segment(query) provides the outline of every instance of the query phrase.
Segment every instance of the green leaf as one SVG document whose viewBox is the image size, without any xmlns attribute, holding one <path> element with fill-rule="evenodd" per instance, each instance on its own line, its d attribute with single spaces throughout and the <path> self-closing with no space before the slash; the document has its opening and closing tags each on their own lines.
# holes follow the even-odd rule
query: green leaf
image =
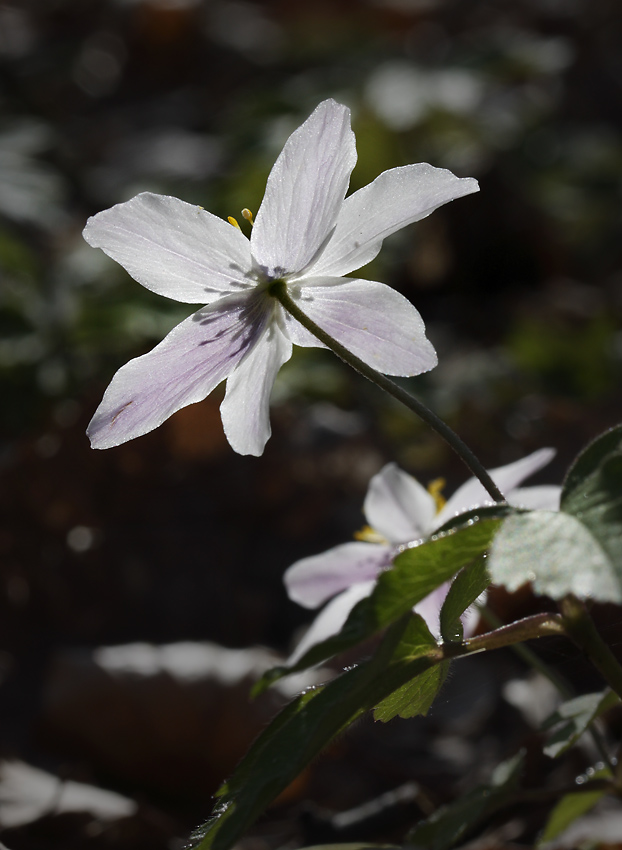
<svg viewBox="0 0 622 850">
<path fill-rule="evenodd" d="M 600 435 L 590 443 L 579 454 L 572 464 L 567 473 L 563 485 L 564 497 L 581 487 L 583 481 L 596 470 L 604 459 L 612 453 L 618 451 L 622 443 L 622 424 L 619 424 Z"/>
<path fill-rule="evenodd" d="M 488 567 L 493 583 L 505 586 L 510 592 L 531 581 L 535 593 L 559 599 L 571 592 L 581 599 L 590 596 L 601 600 L 622 601 L 622 586 L 609 558 L 584 524 L 579 519 L 562 512 L 534 511 L 509 517 L 503 524 L 494 540 L 488 560 Z"/>
<path fill-rule="evenodd" d="M 525 755 L 521 752 L 511 759 L 498 765 L 494 772 L 490 783 L 478 786 L 455 801 L 436 810 L 427 820 L 420 823 L 408 835 L 408 844 L 427 850 L 448 850 L 458 842 L 465 833 L 469 832 L 507 802 L 518 786 Z"/>
<path fill-rule="evenodd" d="M 293 666 L 276 668 L 268 672 L 254 689 L 255 695 L 282 676 L 317 664 L 369 638 L 398 620 L 430 593 L 453 576 L 463 567 L 473 562 L 488 548 L 495 532 L 501 523 L 501 519 L 483 519 L 478 521 L 473 518 L 464 526 L 434 535 L 429 541 L 405 550 L 395 558 L 393 567 L 380 575 L 372 594 L 354 607 L 340 633 L 314 646 Z"/>
<path fill-rule="evenodd" d="M 233 845 L 256 818 L 321 750 L 330 741 L 363 713 L 378 704 L 396 690 L 440 661 L 440 653 L 421 617 L 408 615 L 389 629 L 375 655 L 367 662 L 348 671 L 326 685 L 303 693 L 285 708 L 256 740 L 232 776 L 217 792 L 219 799 L 211 819 L 193 835 L 190 846 L 199 850 L 225 850 Z"/>
<path fill-rule="evenodd" d="M 608 791 L 601 789 L 592 791 L 587 790 L 581 792 L 568 794 L 561 798 L 550 814 L 543 832 L 537 844 L 538 849 L 542 847 L 548 842 L 554 839 L 576 820 L 591 810 L 596 804 Z M 606 778 L 611 775 L 607 767 L 593 774 L 592 779 Z M 584 787 L 589 788 L 589 782 Z"/>
<path fill-rule="evenodd" d="M 450 662 L 446 661 L 421 673 L 378 704 L 374 710 L 374 719 L 379 721 L 386 722 L 397 716 L 407 719 L 419 715 L 427 714 L 447 675 Z"/>
<path fill-rule="evenodd" d="M 546 744 L 543 749 L 545 754 L 553 758 L 557 757 L 567 751 L 587 729 L 594 720 L 609 709 L 620 703 L 620 698 L 610 688 L 600 692 L 583 695 L 564 702 L 543 724 L 543 729 L 550 731 Z"/>
<path fill-rule="evenodd" d="M 562 489 L 560 513 L 537 511 L 510 516 L 504 523 L 492 546 L 489 567 L 493 581 L 505 585 L 510 591 L 527 582 L 532 582 L 534 591 L 558 599 L 570 593 L 578 597 L 618 603 L 622 603 L 622 426 L 617 426 L 597 439 L 581 453 L 569 471 Z"/>
<path fill-rule="evenodd" d="M 490 579 L 484 557 L 479 557 L 471 565 L 464 568 L 458 574 L 451 585 L 440 612 L 440 629 L 443 640 L 447 642 L 461 642 L 463 638 L 463 627 L 461 619 L 462 614 L 474 603 L 490 584 Z"/>
</svg>

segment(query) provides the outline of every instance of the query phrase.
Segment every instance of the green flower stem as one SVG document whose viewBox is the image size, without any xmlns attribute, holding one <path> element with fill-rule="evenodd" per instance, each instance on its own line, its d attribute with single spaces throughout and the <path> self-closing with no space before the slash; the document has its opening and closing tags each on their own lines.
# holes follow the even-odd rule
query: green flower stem
<svg viewBox="0 0 622 850">
<path fill-rule="evenodd" d="M 611 688 L 622 698 L 622 668 L 614 655 L 599 634 L 583 602 L 570 593 L 560 601 L 560 608 L 564 627 L 567 634 L 586 655 L 593 665 L 597 668 Z"/>
<path fill-rule="evenodd" d="M 286 283 L 278 280 L 270 288 L 270 292 L 294 318 L 345 362 L 366 378 L 406 406 L 436 431 L 460 457 L 469 469 L 479 480 L 495 502 L 504 502 L 505 498 L 475 455 L 453 430 L 442 420 L 418 400 L 392 380 L 374 369 L 350 352 L 321 328 L 302 311 L 288 293 Z"/>
</svg>

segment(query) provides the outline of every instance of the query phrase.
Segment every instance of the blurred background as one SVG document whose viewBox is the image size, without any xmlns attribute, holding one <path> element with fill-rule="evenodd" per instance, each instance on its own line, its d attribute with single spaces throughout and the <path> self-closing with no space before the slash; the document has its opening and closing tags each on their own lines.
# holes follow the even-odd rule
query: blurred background
<svg viewBox="0 0 622 850">
<path fill-rule="evenodd" d="M 323 98 L 332 97 L 351 106 L 359 156 L 350 188 L 357 189 L 388 168 L 422 160 L 480 180 L 481 193 L 450 204 L 392 238 L 361 275 L 386 282 L 404 293 L 420 310 L 441 359 L 437 370 L 405 383 L 453 426 L 489 467 L 504 464 L 548 444 L 558 457 L 536 480 L 555 484 L 584 442 L 622 419 L 622 204 L 622 10 L 615 0 L 316 0 L 311 4 L 264 0 L 0 0 L 0 753 L 66 778 L 115 789 L 143 806 L 124 833 L 77 813 L 50 826 L 53 794 L 20 818 L 2 809 L 5 799 L 23 799 L 37 783 L 21 761 L 6 762 L 0 789 L 0 838 L 11 847 L 173 847 L 195 817 L 206 816 L 211 792 L 271 712 L 230 700 L 233 688 L 273 662 L 272 654 L 226 654 L 258 644 L 282 654 L 310 615 L 287 600 L 280 578 L 290 562 L 348 539 L 363 523 L 361 506 L 370 476 L 393 460 L 425 482 L 443 475 L 449 492 L 466 477 L 460 463 L 431 432 L 324 351 L 300 349 L 280 374 L 273 396 L 273 436 L 262 459 L 237 457 L 224 440 L 218 410 L 222 392 L 177 414 L 157 431 L 109 452 L 91 452 L 84 430 L 116 368 L 149 349 L 193 309 L 150 294 L 80 236 L 86 217 L 145 190 L 174 195 L 225 217 L 259 205 L 268 172 L 284 141 Z M 458 758 L 450 745 L 433 760 L 419 726 L 381 729 L 386 750 L 376 759 L 371 725 L 342 747 L 370 755 L 367 786 L 361 763 L 336 790 L 314 779 L 323 805 L 344 808 L 413 777 L 404 760 L 405 733 L 439 786 L 483 758 L 481 742 Z M 516 670 L 508 659 L 474 668 L 472 691 L 491 696 L 477 732 L 491 736 L 503 684 Z M 432 723 L 448 736 L 441 705 Z M 490 763 L 509 743 L 494 739 Z"/>
</svg>

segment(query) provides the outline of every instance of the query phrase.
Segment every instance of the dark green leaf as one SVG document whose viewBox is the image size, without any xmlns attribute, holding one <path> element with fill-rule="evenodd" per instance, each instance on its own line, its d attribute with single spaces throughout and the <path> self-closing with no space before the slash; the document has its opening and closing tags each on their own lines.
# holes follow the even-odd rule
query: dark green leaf
<svg viewBox="0 0 622 850">
<path fill-rule="evenodd" d="M 619 451 L 622 444 L 622 423 L 606 431 L 590 443 L 577 457 L 567 472 L 563 486 L 564 498 L 582 486 L 583 481 L 597 469 L 603 460 L 613 452 Z"/>
<path fill-rule="evenodd" d="M 369 638 L 398 620 L 407 613 L 428 594 L 455 575 L 458 570 L 474 561 L 488 548 L 495 532 L 501 523 L 500 519 L 485 519 L 477 521 L 471 518 L 466 525 L 447 532 L 440 532 L 428 541 L 407 549 L 397 556 L 391 569 L 381 573 L 372 594 L 354 607 L 340 633 L 314 646 L 291 668 L 282 667 L 269 671 L 255 688 L 256 694 L 280 677 L 317 664 Z"/>
<path fill-rule="evenodd" d="M 592 722 L 607 710 L 620 703 L 620 699 L 613 691 L 606 689 L 605 691 L 583 695 L 564 702 L 543 724 L 543 728 L 550 731 L 544 750 L 545 754 L 554 758 L 567 751 L 587 729 Z"/>
<path fill-rule="evenodd" d="M 326 685 L 302 694 L 280 713 L 255 742 L 230 779 L 218 790 L 219 801 L 210 820 L 193 835 L 191 846 L 199 850 L 225 850 L 232 846 L 265 808 L 332 739 L 363 713 L 378 704 L 396 690 L 440 661 L 437 646 L 430 643 L 430 633 L 421 617 L 408 615 L 389 629 L 376 653 L 368 662 L 350 670 Z"/>
<path fill-rule="evenodd" d="M 447 642 L 461 642 L 463 638 L 462 614 L 474 603 L 490 584 L 490 579 L 484 558 L 480 557 L 471 564 L 460 571 L 454 580 L 447 595 L 440 612 L 440 629 L 443 640 Z"/>
<path fill-rule="evenodd" d="M 497 766 L 489 784 L 478 786 L 452 803 L 438 809 L 425 821 L 417 825 L 408 836 L 408 842 L 410 846 L 427 850 L 448 850 L 458 842 L 464 834 L 469 832 L 507 802 L 518 786 L 524 759 L 523 752 Z"/>
<path fill-rule="evenodd" d="M 446 661 L 426 670 L 405 684 L 381 702 L 374 710 L 374 719 L 379 721 L 386 722 L 397 716 L 407 719 L 415 716 L 427 714 L 447 675 L 450 662 Z"/>
</svg>

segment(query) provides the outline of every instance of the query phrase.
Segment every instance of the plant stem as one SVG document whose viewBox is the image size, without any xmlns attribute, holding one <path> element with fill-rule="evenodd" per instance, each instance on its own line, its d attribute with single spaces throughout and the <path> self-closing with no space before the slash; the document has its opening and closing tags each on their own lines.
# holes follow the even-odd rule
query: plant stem
<svg viewBox="0 0 622 850">
<path fill-rule="evenodd" d="M 496 649 L 532 639 L 553 635 L 564 635 L 564 627 L 560 615 L 543 613 L 527 617 L 489 632 L 470 639 L 461 644 L 446 643 L 441 646 L 444 658 L 458 657 L 486 650 Z"/>
<path fill-rule="evenodd" d="M 434 413 L 417 399 L 385 375 L 381 374 L 349 351 L 320 327 L 303 312 L 289 294 L 285 282 L 277 281 L 270 288 L 271 293 L 294 318 L 345 362 L 366 378 L 410 409 L 438 433 L 460 457 L 469 469 L 479 480 L 495 502 L 504 502 L 505 498 L 481 463 L 470 449 L 452 429 Z"/>
<path fill-rule="evenodd" d="M 560 601 L 560 607 L 564 627 L 566 632 L 579 648 L 583 650 L 593 665 L 597 668 L 611 688 L 622 698 L 622 668 L 614 655 L 599 634 L 583 602 L 570 593 Z"/>
</svg>

